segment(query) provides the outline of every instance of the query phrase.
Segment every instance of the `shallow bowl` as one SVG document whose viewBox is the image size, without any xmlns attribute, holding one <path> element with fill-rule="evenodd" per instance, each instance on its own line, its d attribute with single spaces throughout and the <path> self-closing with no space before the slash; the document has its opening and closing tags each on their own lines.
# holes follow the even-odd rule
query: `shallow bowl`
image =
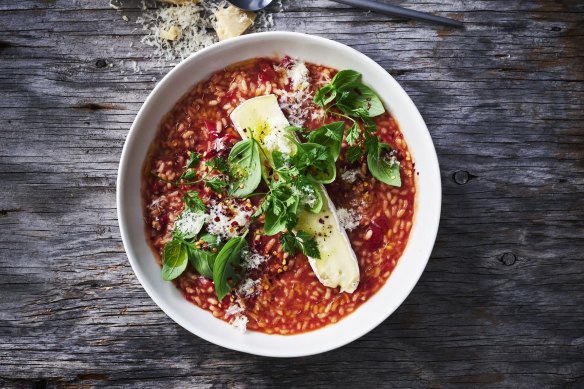
<svg viewBox="0 0 584 389">
<path fill-rule="evenodd" d="M 286 32 L 268 32 L 248 35 L 219 43 L 198 52 L 181 62 L 162 79 L 150 94 L 139 111 L 130 130 L 122 152 L 117 183 L 117 209 L 123 243 L 133 270 L 145 290 L 159 307 L 178 324 L 199 337 L 223 347 L 263 356 L 284 357 L 304 356 L 324 352 L 344 345 L 362 336 L 377 326 L 396 310 L 414 288 L 424 269 L 430 256 L 438 229 L 441 204 L 441 183 L 437 156 L 428 130 L 418 110 L 401 86 L 378 64 L 363 54 L 338 42 L 305 34 Z M 173 283 L 163 281 L 160 268 L 146 239 L 140 189 L 143 162 L 161 121 L 180 98 L 196 84 L 228 65 L 251 58 L 276 55 L 292 57 L 338 69 L 353 69 L 362 73 L 364 83 L 373 87 L 399 125 L 415 162 L 417 171 L 417 194 L 414 221 L 408 244 L 395 269 L 384 286 L 356 311 L 337 323 L 318 330 L 297 335 L 284 336 L 250 332 L 243 334 L 204 310 L 187 301 Z"/>
</svg>

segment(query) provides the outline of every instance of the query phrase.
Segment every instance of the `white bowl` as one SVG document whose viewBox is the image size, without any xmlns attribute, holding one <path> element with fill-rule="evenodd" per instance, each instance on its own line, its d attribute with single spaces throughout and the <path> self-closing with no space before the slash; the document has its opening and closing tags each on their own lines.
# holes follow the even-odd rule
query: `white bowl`
<svg viewBox="0 0 584 389">
<path fill-rule="evenodd" d="M 219 43 L 198 52 L 180 63 L 164 77 L 150 94 L 141 108 L 130 130 L 122 152 L 117 183 L 117 204 L 121 235 L 131 266 L 145 290 L 159 307 L 178 324 L 199 337 L 223 347 L 263 356 L 284 357 L 304 356 L 324 352 L 344 345 L 362 336 L 377 326 L 398 308 L 412 290 L 425 268 L 435 241 L 439 223 L 441 203 L 441 183 L 437 156 L 426 125 L 412 101 L 396 81 L 380 66 L 368 57 L 345 45 L 319 37 L 289 32 L 268 32 L 248 35 Z M 312 332 L 290 336 L 270 335 L 250 331 L 244 334 L 186 300 L 172 283 L 163 281 L 160 268 L 146 240 L 140 189 L 143 163 L 148 149 L 164 116 L 187 91 L 200 81 L 226 66 L 250 58 L 275 55 L 289 56 L 339 69 L 353 69 L 362 73 L 364 83 L 372 86 L 399 124 L 415 162 L 418 173 L 416 207 L 413 225 L 408 244 L 394 271 L 384 286 L 356 311 L 337 323 Z"/>
</svg>

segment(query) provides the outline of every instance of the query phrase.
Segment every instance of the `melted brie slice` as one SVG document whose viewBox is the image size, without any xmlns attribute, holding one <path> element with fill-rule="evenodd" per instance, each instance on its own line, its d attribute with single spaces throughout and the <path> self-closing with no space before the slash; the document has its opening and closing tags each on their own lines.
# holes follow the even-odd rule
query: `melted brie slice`
<svg viewBox="0 0 584 389">
<path fill-rule="evenodd" d="M 340 287 L 340 291 L 351 293 L 358 287 L 360 276 L 358 262 L 345 231 L 340 224 L 335 207 L 324 187 L 321 184 L 320 188 L 325 199 L 322 210 L 317 214 L 306 211 L 300 211 L 296 229 L 305 231 L 314 236 L 320 252 L 321 258 L 308 258 L 311 266 L 318 279 L 323 285 L 333 288 Z M 270 158 L 273 151 L 277 150 L 285 154 L 294 155 L 296 151 L 296 145 L 287 137 L 288 133 L 285 129 L 289 123 L 280 108 L 275 94 L 252 98 L 244 102 L 233 111 L 230 116 L 235 127 L 243 139 L 248 139 L 251 133 Z"/>
</svg>

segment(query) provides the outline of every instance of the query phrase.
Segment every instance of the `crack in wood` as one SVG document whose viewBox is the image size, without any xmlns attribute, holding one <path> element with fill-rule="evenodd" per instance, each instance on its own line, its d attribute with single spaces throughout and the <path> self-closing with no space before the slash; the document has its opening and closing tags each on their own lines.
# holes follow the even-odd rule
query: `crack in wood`
<svg viewBox="0 0 584 389">
<path fill-rule="evenodd" d="M 127 108 L 123 106 L 110 103 L 101 103 L 88 102 L 84 103 L 80 103 L 73 106 L 73 107 L 78 109 L 94 111 L 107 110 L 123 110 Z"/>
</svg>

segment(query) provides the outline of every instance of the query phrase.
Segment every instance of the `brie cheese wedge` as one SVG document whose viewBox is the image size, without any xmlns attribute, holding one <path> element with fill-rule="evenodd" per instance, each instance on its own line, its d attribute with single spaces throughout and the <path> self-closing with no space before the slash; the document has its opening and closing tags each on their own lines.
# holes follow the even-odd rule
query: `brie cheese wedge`
<svg viewBox="0 0 584 389">
<path fill-rule="evenodd" d="M 352 293 L 358 287 L 360 276 L 358 262 L 345 231 L 340 224 L 335 207 L 323 185 L 319 187 L 324 197 L 323 209 L 317 214 L 306 211 L 300 211 L 296 229 L 304 231 L 314 236 L 320 252 L 320 259 L 308 258 L 310 264 L 319 281 L 325 286 L 333 288 L 339 287 L 341 292 Z M 251 133 L 270 158 L 273 151 L 277 150 L 285 154 L 294 155 L 296 151 L 296 145 L 288 137 L 288 133 L 285 129 L 290 125 L 280 108 L 276 95 L 266 95 L 253 98 L 244 102 L 233 111 L 230 116 L 235 128 L 243 139 L 248 139 Z M 270 178 L 263 176 L 266 180 Z"/>
</svg>

